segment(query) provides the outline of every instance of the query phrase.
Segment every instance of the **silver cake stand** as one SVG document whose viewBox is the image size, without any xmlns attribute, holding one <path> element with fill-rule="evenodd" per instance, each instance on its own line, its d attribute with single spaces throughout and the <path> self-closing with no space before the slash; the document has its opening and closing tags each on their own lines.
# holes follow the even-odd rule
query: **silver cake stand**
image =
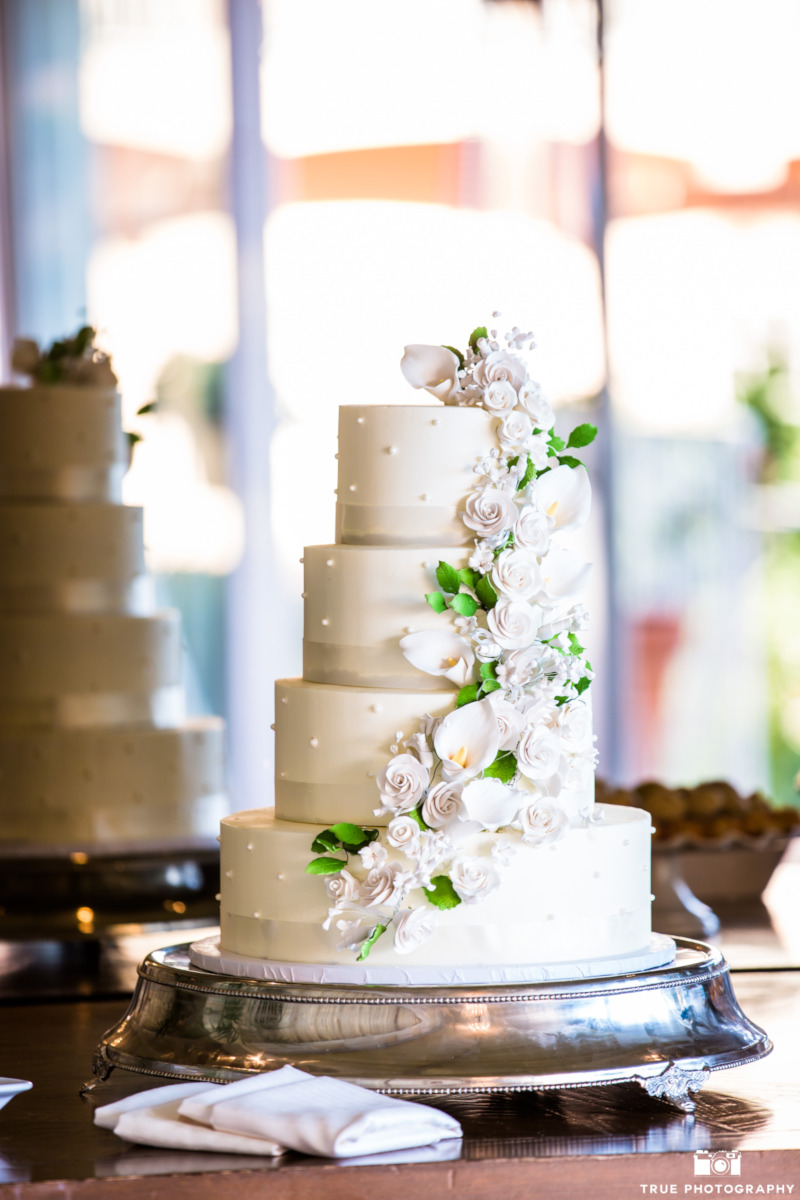
<svg viewBox="0 0 800 1200">
<path fill-rule="evenodd" d="M 384 1093 L 447 1096 L 466 1092 L 521 1091 L 601 1085 L 630 1081 L 690 1112 L 695 1107 L 690 1095 L 701 1087 L 711 1072 L 757 1060 L 773 1049 L 767 1035 L 743 1014 L 734 996 L 727 964 L 719 952 L 701 942 L 675 938 L 678 956 L 670 966 L 598 979 L 503 986 L 418 987 L 340 986 L 275 982 L 229 977 L 193 967 L 188 944 L 154 951 L 139 968 L 139 981 L 126 1016 L 103 1037 L 93 1063 L 98 1082 L 118 1068 L 157 1077 L 222 1083 L 252 1073 L 275 1069 L 289 1062 L 309 1072 L 341 1078 Z"/>
</svg>

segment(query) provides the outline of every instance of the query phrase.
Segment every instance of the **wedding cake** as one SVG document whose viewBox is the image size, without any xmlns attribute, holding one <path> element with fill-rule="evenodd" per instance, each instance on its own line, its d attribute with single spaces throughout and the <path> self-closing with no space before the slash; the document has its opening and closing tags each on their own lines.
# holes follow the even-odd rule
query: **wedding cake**
<svg viewBox="0 0 800 1200">
<path fill-rule="evenodd" d="M 177 611 L 155 611 L 143 556 L 142 510 L 121 504 L 121 484 L 130 455 L 121 426 L 120 400 L 109 360 L 93 347 L 93 331 L 88 327 L 42 354 L 34 342 L 16 343 L 13 369 L 32 378 L 30 387 L 0 386 L 0 853 L 92 852 L 212 840 L 224 811 L 223 724 L 218 718 L 185 719 L 181 678 L 181 628 Z"/>
<path fill-rule="evenodd" d="M 234 813 L 221 822 L 221 953 L 224 970 L 252 971 L 258 961 L 284 978 L 309 978 L 290 964 L 352 964 L 419 969 L 427 983 L 444 967 L 512 979 L 516 968 L 593 973 L 668 962 L 675 947 L 650 932 L 650 816 L 640 809 L 595 804 L 590 664 L 580 640 L 587 618 L 579 599 L 591 569 L 568 545 L 569 534 L 588 519 L 591 494 L 587 471 L 573 452 L 593 440 L 595 427 L 581 424 L 566 442 L 555 434 L 552 408 L 524 364 L 533 339 L 515 327 L 501 345 L 496 331 L 478 328 L 464 353 L 448 347 L 408 346 L 401 365 L 408 382 L 435 395 L 436 406 L 350 406 L 340 409 L 335 545 L 306 547 L 303 678 L 277 681 L 275 807 Z"/>
</svg>

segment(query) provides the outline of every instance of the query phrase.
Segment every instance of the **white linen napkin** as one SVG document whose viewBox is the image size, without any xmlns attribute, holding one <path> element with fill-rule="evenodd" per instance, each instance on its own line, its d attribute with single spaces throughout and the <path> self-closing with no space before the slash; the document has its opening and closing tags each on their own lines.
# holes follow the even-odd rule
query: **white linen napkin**
<svg viewBox="0 0 800 1200">
<path fill-rule="evenodd" d="M 182 1118 L 177 1110 L 188 1097 L 209 1092 L 208 1083 L 198 1082 L 149 1089 L 98 1109 L 94 1113 L 94 1124 L 111 1130 L 125 1140 L 137 1144 L 176 1149 L 201 1150 L 274 1157 L 284 1152 L 284 1148 L 273 1141 L 218 1131 Z"/>
<path fill-rule="evenodd" d="M 330 1157 L 361 1156 L 427 1145 L 444 1139 L 462 1137 L 461 1127 L 454 1118 L 434 1108 L 381 1095 L 349 1083 L 327 1077 L 315 1077 L 296 1070 L 284 1085 L 266 1086 L 233 1097 L 225 1087 L 212 1106 L 207 1120 L 215 1129 L 274 1140 L 287 1147 L 308 1154 Z"/>
<path fill-rule="evenodd" d="M 95 1123 L 132 1142 L 168 1148 L 205 1150 L 262 1155 L 278 1155 L 286 1148 L 327 1157 L 364 1156 L 419 1147 L 463 1136 L 458 1121 L 434 1108 L 381 1095 L 343 1081 L 310 1075 L 288 1065 L 280 1069 L 221 1086 L 204 1083 L 190 1083 L 150 1089 L 96 1110 Z"/>
</svg>

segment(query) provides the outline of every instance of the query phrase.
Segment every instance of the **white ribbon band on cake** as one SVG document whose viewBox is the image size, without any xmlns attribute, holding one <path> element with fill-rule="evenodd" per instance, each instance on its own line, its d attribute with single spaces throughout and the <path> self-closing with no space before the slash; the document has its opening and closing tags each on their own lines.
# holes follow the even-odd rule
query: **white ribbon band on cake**
<svg viewBox="0 0 800 1200">
<path fill-rule="evenodd" d="M 124 463 L 115 463 L 107 468 L 72 466 L 44 467 L 8 467 L 0 465 L 0 496 L 29 500 L 39 498 L 78 502 L 112 501 L 121 502 L 122 480 L 127 468 Z"/>
<path fill-rule="evenodd" d="M 65 694 L 53 698 L 0 700 L 0 724 L 12 726 L 42 725 L 69 728 L 134 724 L 143 724 L 169 728 L 180 724 L 185 714 L 184 690 L 181 685 L 169 685 L 142 693 L 128 692 L 105 692 Z"/>
<path fill-rule="evenodd" d="M 459 516 L 455 514 L 452 506 L 435 506 L 422 503 L 417 506 L 396 507 L 352 504 L 341 502 L 336 505 L 336 541 L 344 544 L 380 546 L 453 546 L 471 544 L 474 534 L 465 527 Z"/>
<path fill-rule="evenodd" d="M 151 577 L 141 575 L 128 582 L 118 583 L 100 579 L 78 579 L 64 580 L 57 583 L 17 586 L 0 584 L 0 609 L 7 613 L 45 613 L 100 614 L 121 612 L 131 615 L 148 615 L 154 611 L 154 594 Z"/>
<path fill-rule="evenodd" d="M 455 695 L 457 688 L 440 676 L 427 675 L 410 665 L 404 658 L 396 643 L 389 646 L 351 646 L 303 639 L 303 679 L 307 681 L 352 686 L 366 686 L 396 689 L 412 688 L 416 691 L 432 690 L 441 691 L 451 686 Z"/>
</svg>

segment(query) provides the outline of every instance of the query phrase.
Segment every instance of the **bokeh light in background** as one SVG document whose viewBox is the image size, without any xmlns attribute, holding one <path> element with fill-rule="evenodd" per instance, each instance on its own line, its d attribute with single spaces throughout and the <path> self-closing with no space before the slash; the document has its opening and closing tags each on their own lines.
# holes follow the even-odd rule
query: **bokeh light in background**
<svg viewBox="0 0 800 1200">
<path fill-rule="evenodd" d="M 800 128 L 793 91 L 800 13 L 794 0 L 609 0 L 605 5 L 605 89 L 601 87 L 595 0 L 229 0 L 20 0 L 13 4 L 23 52 L 10 87 L 34 137 L 11 152 L 43 163 L 43 121 L 62 154 L 45 160 L 64 177 L 43 197 L 42 169 L 25 171 L 16 211 L 39 294 L 51 279 L 47 300 L 16 303 L 32 334 L 50 338 L 76 323 L 74 275 L 120 371 L 128 424 L 140 433 L 125 498 L 145 506 L 150 560 L 185 611 L 203 705 L 230 709 L 236 808 L 269 798 L 271 679 L 300 670 L 302 545 L 332 538 L 336 416 L 340 403 L 426 402 L 406 387 L 397 368 L 403 341 L 460 341 L 495 308 L 537 332 L 537 374 L 556 404 L 603 417 L 603 436 L 593 464 L 598 505 L 585 552 L 596 559 L 592 656 L 599 671 L 595 707 L 603 772 L 626 783 L 650 774 L 675 784 L 724 775 L 743 788 L 767 785 L 787 801 L 800 759 L 800 533 L 800 454 L 788 451 L 800 416 Z M 241 80 L 260 69 L 260 131 L 242 136 L 257 116 L 235 99 Z M 37 251 L 44 228 L 85 230 L 70 243 Z M 254 270 L 242 210 L 257 214 L 258 266 Z M 35 43 L 36 24 L 51 31 L 56 66 Z M 270 382 L 241 367 L 265 353 Z M 247 35 L 263 15 L 264 44 Z M 157 397 L 157 411 L 136 417 L 137 410 Z M 245 176 L 254 194 L 236 195 Z M 248 317 L 267 313 L 256 332 Z"/>
</svg>

